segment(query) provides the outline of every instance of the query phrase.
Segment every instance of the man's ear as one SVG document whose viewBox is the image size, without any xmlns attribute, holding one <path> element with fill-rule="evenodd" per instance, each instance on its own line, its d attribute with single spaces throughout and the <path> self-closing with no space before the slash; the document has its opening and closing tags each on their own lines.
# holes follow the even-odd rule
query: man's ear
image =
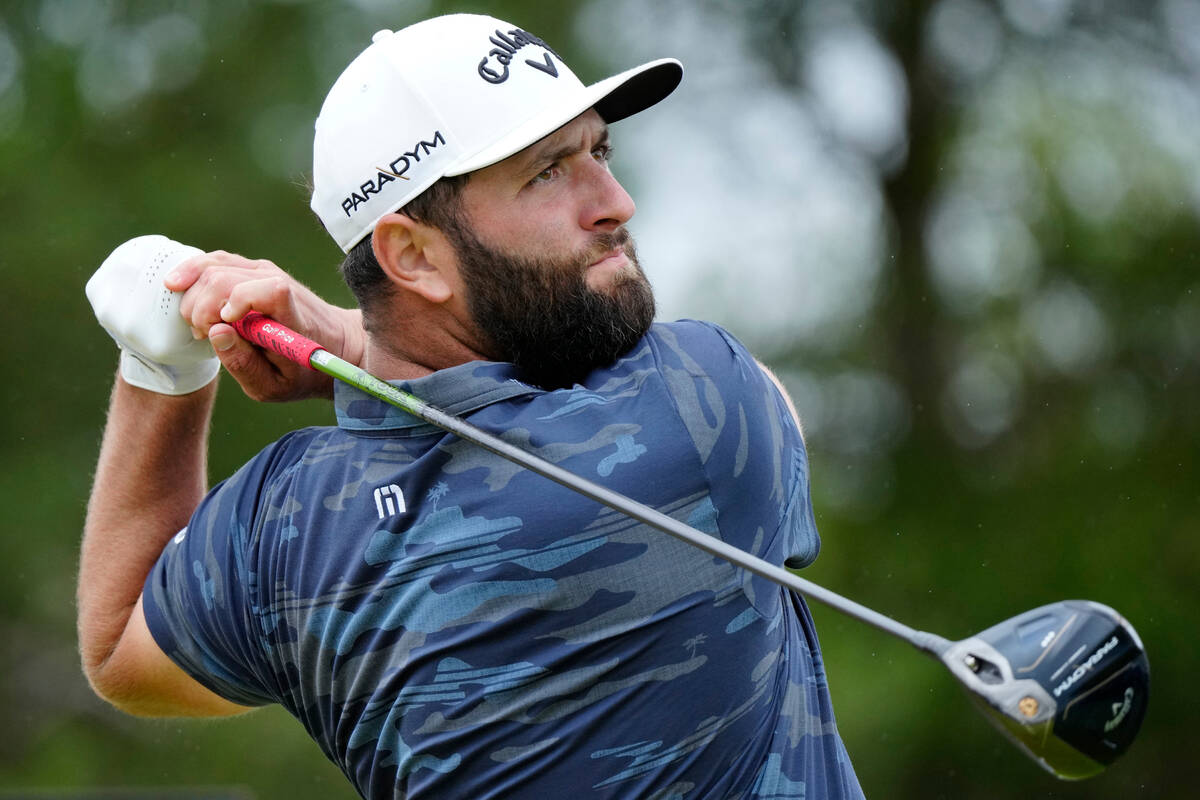
<svg viewBox="0 0 1200 800">
<path fill-rule="evenodd" d="M 381 218 L 376 224 L 372 234 L 372 248 L 377 261 L 394 286 L 418 294 L 433 303 L 439 304 L 448 301 L 453 293 L 448 271 L 453 267 L 451 256 L 453 249 L 445 235 L 441 231 L 416 221 L 401 213 L 390 213 Z"/>
</svg>

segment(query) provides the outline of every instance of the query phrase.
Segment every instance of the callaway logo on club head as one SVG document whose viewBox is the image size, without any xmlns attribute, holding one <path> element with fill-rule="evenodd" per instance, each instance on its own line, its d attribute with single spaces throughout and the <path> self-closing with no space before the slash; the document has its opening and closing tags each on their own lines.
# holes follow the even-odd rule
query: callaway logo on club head
<svg viewBox="0 0 1200 800">
<path fill-rule="evenodd" d="M 1123 702 L 1112 704 L 1113 717 L 1105 723 L 1104 728 L 1105 733 L 1109 733 L 1119 725 L 1125 718 L 1131 709 L 1135 695 L 1133 687 L 1127 687 L 1123 695 Z"/>
<path fill-rule="evenodd" d="M 367 202 L 371 195 L 379 193 L 387 184 L 397 180 L 410 180 L 406 173 L 413 164 L 419 164 L 423 156 L 428 156 L 432 149 L 447 143 L 441 131 L 435 131 L 430 140 L 422 140 L 413 145 L 411 151 L 404 152 L 388 163 L 386 168 L 377 165 L 375 169 L 377 174 L 359 185 L 359 187 L 343 200 L 341 206 L 348 218 L 359 206 Z"/>
<path fill-rule="evenodd" d="M 509 67 L 518 50 L 528 45 L 536 45 L 546 50 L 543 60 L 525 59 L 526 64 L 553 77 L 558 78 L 558 71 L 550 55 L 559 56 L 546 43 L 539 38 L 521 29 L 513 29 L 506 34 L 497 29 L 488 39 L 495 47 L 479 62 L 478 73 L 486 81 L 493 84 L 500 84 L 508 79 L 510 72 Z M 494 59 L 498 67 L 493 67 L 490 61 Z"/>
</svg>

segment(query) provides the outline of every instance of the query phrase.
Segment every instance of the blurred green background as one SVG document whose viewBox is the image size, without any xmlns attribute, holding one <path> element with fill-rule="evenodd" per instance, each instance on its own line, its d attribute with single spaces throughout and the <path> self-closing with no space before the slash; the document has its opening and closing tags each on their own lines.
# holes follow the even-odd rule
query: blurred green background
<svg viewBox="0 0 1200 800">
<path fill-rule="evenodd" d="M 939 666 L 873 630 L 815 606 L 842 733 L 869 798 L 1180 798 L 1196 796 L 1199 703 L 1188 687 L 1200 668 L 1195 630 L 1200 604 L 1200 228 L 1200 3 L 1195 0 L 811 0 L 607 0 L 482 2 L 173 0 L 6 0 L 0 10 L 0 280 L 10 320 L 3 361 L 0 605 L 0 794 L 11 796 L 132 787 L 228 786 L 261 800 L 352 797 L 346 782 L 278 708 L 219 722 L 145 721 L 120 716 L 91 695 L 76 665 L 73 614 L 75 555 L 116 355 L 82 295 L 86 278 L 118 243 L 146 232 L 277 261 L 333 302 L 350 302 L 334 270 L 340 255 L 306 207 L 312 123 L 328 85 L 375 31 L 445 11 L 488 11 L 549 40 L 587 82 L 661 54 L 681 57 L 688 71 L 680 91 L 650 113 L 615 126 L 615 169 L 640 204 L 633 226 L 665 319 L 691 315 L 724 323 L 782 375 L 801 410 L 812 455 L 814 499 L 825 548 L 808 577 L 915 626 L 957 639 L 1043 603 L 1080 596 L 1114 605 L 1140 630 L 1153 664 L 1152 707 L 1132 751 L 1097 780 L 1061 784 L 1025 759 L 982 719 Z M 215 419 L 210 470 L 216 481 L 286 429 L 331 420 L 324 403 L 260 407 L 225 384 Z"/>
</svg>

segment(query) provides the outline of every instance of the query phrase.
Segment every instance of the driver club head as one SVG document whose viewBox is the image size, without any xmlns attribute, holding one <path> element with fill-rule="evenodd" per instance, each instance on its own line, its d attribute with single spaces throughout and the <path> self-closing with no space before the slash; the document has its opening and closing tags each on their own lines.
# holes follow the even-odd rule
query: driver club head
<svg viewBox="0 0 1200 800">
<path fill-rule="evenodd" d="M 1123 754 L 1134 740 L 1147 709 L 1149 678 L 1148 660 L 1138 634 L 1124 618 L 1107 606 L 1090 601 L 1070 600 L 1043 606 L 1007 620 L 969 638 L 951 644 L 939 657 L 981 706 L 985 715 L 1049 772 L 1062 779 L 1077 780 L 1097 774 Z"/>
</svg>

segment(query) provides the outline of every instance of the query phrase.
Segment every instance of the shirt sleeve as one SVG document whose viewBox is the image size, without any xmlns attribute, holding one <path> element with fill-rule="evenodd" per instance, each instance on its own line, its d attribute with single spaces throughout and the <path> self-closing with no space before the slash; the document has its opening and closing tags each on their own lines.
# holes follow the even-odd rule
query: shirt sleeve
<svg viewBox="0 0 1200 800">
<path fill-rule="evenodd" d="M 808 458 L 801 432 L 783 396 L 744 346 L 725 330 L 709 323 L 685 321 L 664 326 L 658 338 L 664 380 L 695 446 L 707 477 L 721 538 L 776 565 L 806 566 L 817 558 L 820 543 L 811 505 Z"/>
<path fill-rule="evenodd" d="M 275 701 L 267 689 L 262 663 L 251 591 L 254 578 L 249 556 L 255 504 L 269 459 L 261 454 L 226 481 L 214 488 L 196 509 L 188 525 L 167 544 L 143 585 L 143 606 L 148 628 L 161 649 L 193 678 L 222 697 L 243 705 L 264 705 Z"/>
</svg>

